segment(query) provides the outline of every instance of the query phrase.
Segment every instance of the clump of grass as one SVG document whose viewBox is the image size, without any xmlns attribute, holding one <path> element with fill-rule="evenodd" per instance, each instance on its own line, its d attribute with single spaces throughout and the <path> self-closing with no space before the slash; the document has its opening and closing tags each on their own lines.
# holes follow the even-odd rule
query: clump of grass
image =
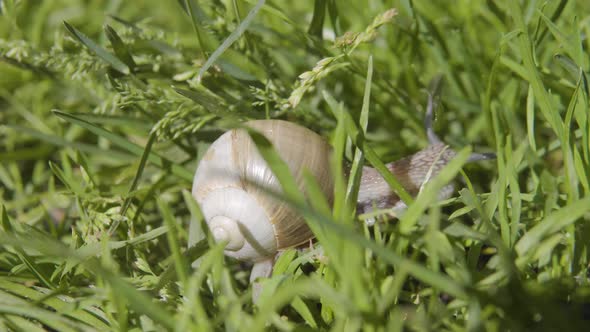
<svg viewBox="0 0 590 332">
<path fill-rule="evenodd" d="M 428 1 L 354 2 L 182 1 L 106 2 L 69 0 L 36 2 L 7 0 L 0 2 L 0 322 L 0 330 L 291 330 L 364 330 L 368 331 L 435 330 L 575 330 L 587 325 L 589 304 L 590 126 L 588 95 L 590 5 L 585 2 L 528 3 L 471 1 L 452 5 Z M 287 250 L 279 258 L 256 306 L 252 305 L 247 266 L 223 256 L 223 248 L 211 242 L 201 224 L 199 208 L 188 191 L 196 165 L 207 146 L 225 130 L 246 119 L 281 118 L 307 126 L 328 138 L 335 148 L 334 167 L 338 191 L 331 206 L 316 190 L 308 192 L 312 206 L 289 187 L 284 198 L 303 214 L 319 240 L 315 250 Z M 451 200 L 435 203 L 436 181 L 412 202 L 401 220 L 384 220 L 369 228 L 353 212 L 359 169 L 364 163 L 377 166 L 417 151 L 428 141 L 421 125 L 429 83 L 440 75 L 445 79 L 434 129 L 457 150 L 470 145 L 497 152 L 498 160 L 463 167 L 460 157 L 439 176 L 444 179 L 460 172 L 460 188 Z M 351 162 L 351 176 L 346 183 L 341 165 Z"/>
</svg>

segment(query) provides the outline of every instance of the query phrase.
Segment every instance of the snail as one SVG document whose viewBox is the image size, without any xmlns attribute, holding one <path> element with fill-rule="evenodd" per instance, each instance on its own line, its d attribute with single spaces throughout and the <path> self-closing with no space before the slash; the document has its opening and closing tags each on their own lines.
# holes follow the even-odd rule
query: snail
<svg viewBox="0 0 590 332">
<path fill-rule="evenodd" d="M 201 207 L 204 218 L 215 240 L 226 242 L 225 254 L 237 259 L 254 263 L 250 279 L 252 283 L 257 277 L 270 275 L 275 255 L 281 250 L 308 242 L 313 236 L 304 219 L 285 203 L 269 195 L 261 187 L 280 193 L 280 184 L 260 154 L 248 133 L 242 129 L 233 129 L 223 134 L 213 142 L 200 161 L 194 177 L 192 194 Z M 255 120 L 247 122 L 247 126 L 259 132 L 269 140 L 278 154 L 286 163 L 301 189 L 303 169 L 307 169 L 318 180 L 321 190 L 329 199 L 333 191 L 333 178 L 330 173 L 330 159 L 331 147 L 321 136 L 306 128 L 284 120 Z M 430 143 L 428 147 L 410 156 L 386 165 L 410 195 L 417 195 L 427 176 L 434 177 L 457 154 L 439 139 L 432 129 L 433 100 L 430 96 L 425 119 L 426 132 Z M 364 166 L 361 179 L 357 204 L 357 213 L 368 212 L 375 208 L 391 208 L 395 214 L 403 211 L 406 206 L 374 168 Z M 472 153 L 469 162 L 494 158 L 493 154 Z M 449 198 L 453 191 L 453 185 L 449 184 L 439 192 L 439 199 Z M 253 290 L 255 299 L 259 290 Z"/>
</svg>

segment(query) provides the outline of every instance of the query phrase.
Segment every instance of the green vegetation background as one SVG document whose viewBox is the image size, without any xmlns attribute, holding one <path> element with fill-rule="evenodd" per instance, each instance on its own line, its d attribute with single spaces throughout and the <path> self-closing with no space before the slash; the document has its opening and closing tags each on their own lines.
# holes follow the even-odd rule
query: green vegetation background
<svg viewBox="0 0 590 332">
<path fill-rule="evenodd" d="M 1 0 L 0 11 L 0 330 L 28 331 L 155 330 L 334 330 L 338 331 L 465 330 L 474 331 L 581 330 L 590 318 L 589 256 L 590 234 L 590 125 L 587 76 L 589 68 L 590 1 L 257 1 L 252 0 L 180 1 Z M 287 194 L 285 198 L 306 215 L 320 242 L 312 250 L 288 250 L 279 260 L 256 306 L 252 306 L 247 265 L 223 257 L 222 248 L 205 240 L 188 250 L 188 226 L 200 220 L 199 208 L 189 194 L 193 172 L 205 148 L 225 130 L 248 118 L 281 118 L 304 125 L 330 139 L 335 148 L 334 172 L 343 180 L 342 164 L 363 152 L 369 164 L 392 161 L 419 150 L 427 144 L 422 122 L 429 87 L 439 76 L 444 80 L 434 129 L 454 149 L 475 145 L 477 151 L 496 151 L 499 159 L 462 167 L 460 160 L 446 168 L 440 178 L 458 176 L 459 189 L 452 199 L 436 204 L 437 181 L 426 187 L 399 221 L 382 222 L 369 229 L 353 213 L 349 195 L 337 194 L 332 209 L 313 191 L 314 207 Z M 339 188 L 355 193 L 357 186 L 338 180 Z M 194 240 L 207 237 L 197 226 Z M 201 257 L 199 268 L 190 268 L 190 262 Z"/>
</svg>

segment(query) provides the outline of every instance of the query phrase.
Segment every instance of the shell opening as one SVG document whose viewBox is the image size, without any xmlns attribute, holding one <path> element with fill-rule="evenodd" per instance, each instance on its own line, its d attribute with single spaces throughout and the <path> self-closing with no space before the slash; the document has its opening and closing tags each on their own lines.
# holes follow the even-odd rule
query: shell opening
<svg viewBox="0 0 590 332">
<path fill-rule="evenodd" d="M 210 223 L 210 227 L 212 234 L 217 242 L 228 242 L 224 250 L 236 251 L 240 250 L 244 245 L 245 240 L 239 228 L 238 223 L 234 220 L 224 216 L 216 216 L 211 219 Z"/>
</svg>

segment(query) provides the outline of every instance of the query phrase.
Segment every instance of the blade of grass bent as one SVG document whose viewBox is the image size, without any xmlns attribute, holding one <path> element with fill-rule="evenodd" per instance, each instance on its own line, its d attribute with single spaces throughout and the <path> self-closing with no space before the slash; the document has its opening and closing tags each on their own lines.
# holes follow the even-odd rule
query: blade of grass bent
<svg viewBox="0 0 590 332">
<path fill-rule="evenodd" d="M 82 44 L 93 52 L 100 58 L 110 65 L 115 69 L 120 72 L 126 75 L 130 74 L 131 71 L 127 65 L 115 56 L 104 49 L 89 38 L 84 34 L 76 29 L 65 21 L 63 23 L 68 31 Z"/>
<path fill-rule="evenodd" d="M 136 65 L 131 55 L 127 46 L 122 40 L 114 29 L 110 25 L 105 25 L 104 29 L 108 39 L 110 41 L 116 56 L 119 58 L 132 70 L 134 69 Z"/>
</svg>

